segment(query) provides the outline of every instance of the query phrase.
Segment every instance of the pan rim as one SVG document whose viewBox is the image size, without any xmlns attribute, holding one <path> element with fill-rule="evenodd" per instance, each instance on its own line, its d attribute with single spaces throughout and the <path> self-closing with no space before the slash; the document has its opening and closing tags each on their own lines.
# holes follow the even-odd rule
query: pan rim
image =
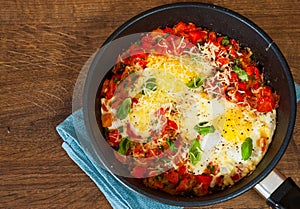
<svg viewBox="0 0 300 209">
<path fill-rule="evenodd" d="M 216 5 L 203 3 L 174 3 L 160 6 L 153 8 L 133 17 L 127 21 L 118 28 L 107 38 L 103 45 L 107 44 L 117 38 L 124 30 L 138 21 L 154 13 L 170 9 L 173 9 L 185 7 L 195 7 L 209 9 L 217 11 L 233 17 L 244 23 L 256 31 L 266 42 L 270 44 L 270 49 L 273 50 L 280 61 L 286 75 L 290 92 L 291 113 L 295 113 L 297 108 L 296 101 L 296 96 L 293 78 L 290 69 L 286 60 L 278 47 L 266 33 L 258 26 L 247 18 L 231 10 Z M 193 201 L 173 200 L 162 198 L 146 192 L 133 185 L 128 186 L 128 181 L 123 177 L 118 176 L 109 171 L 118 181 L 128 188 L 137 193 L 153 200 L 166 204 L 180 206 L 205 206 L 218 203 L 223 202 L 236 197 L 248 191 L 265 178 L 274 168 L 282 157 L 291 139 L 296 118 L 296 114 L 291 114 L 289 120 L 288 129 L 282 144 L 277 153 L 275 158 L 271 160 L 270 164 L 249 183 L 233 192 L 223 196 L 212 199 L 200 201 Z M 93 113 L 89 109 L 90 105 L 85 102 L 83 108 L 85 117 L 87 117 L 86 121 L 90 121 Z M 97 53 L 89 70 L 90 71 L 94 70 L 101 53 Z M 88 93 L 84 92 L 84 101 L 88 101 Z M 91 79 L 88 75 L 86 84 L 90 84 Z M 88 129 L 90 124 L 85 124 Z M 88 86 L 84 86 L 85 90 L 87 90 Z M 87 132 L 91 133 L 94 131 L 90 130 Z M 94 73 L 90 73 L 91 76 Z"/>
</svg>

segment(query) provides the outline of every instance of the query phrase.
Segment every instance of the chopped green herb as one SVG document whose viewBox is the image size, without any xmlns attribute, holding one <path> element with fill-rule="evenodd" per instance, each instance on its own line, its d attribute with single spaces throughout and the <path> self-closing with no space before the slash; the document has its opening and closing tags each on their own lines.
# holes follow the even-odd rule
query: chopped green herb
<svg viewBox="0 0 300 209">
<path fill-rule="evenodd" d="M 203 78 L 202 77 L 198 77 L 196 78 L 195 78 L 187 83 L 186 85 L 190 88 L 197 88 L 203 85 Z"/>
<path fill-rule="evenodd" d="M 131 102 L 132 104 L 131 98 L 126 98 L 121 104 L 118 108 L 116 114 L 117 118 L 121 120 L 125 119 L 129 113 L 131 109 Z"/>
<path fill-rule="evenodd" d="M 241 149 L 242 159 L 245 160 L 249 159 L 250 155 L 251 157 L 253 147 L 253 143 L 251 138 L 249 136 L 242 144 Z"/>
<path fill-rule="evenodd" d="M 164 36 L 164 38 L 166 38 L 171 35 L 170 34 L 168 31 Z"/>
<path fill-rule="evenodd" d="M 113 81 L 115 83 L 116 83 L 120 80 L 118 78 L 114 78 Z"/>
<path fill-rule="evenodd" d="M 127 137 L 123 137 L 125 138 L 122 138 L 120 144 L 119 143 L 118 153 L 123 154 L 121 155 L 125 155 L 127 152 L 130 146 L 130 141 Z"/>
<path fill-rule="evenodd" d="M 239 66 L 241 65 L 241 60 L 240 62 L 239 58 L 235 58 L 237 59 L 234 59 L 234 65 Z"/>
<path fill-rule="evenodd" d="M 147 143 L 151 141 L 152 137 L 148 136 L 150 137 L 147 137 L 147 141 L 146 139 Z"/>
<path fill-rule="evenodd" d="M 122 62 L 120 64 L 120 71 L 124 71 L 126 67 L 126 64 Z"/>
<path fill-rule="evenodd" d="M 211 175 L 212 174 L 215 172 L 215 166 L 214 165 L 210 166 L 212 165 L 207 165 L 207 169 L 209 169 Z"/>
<path fill-rule="evenodd" d="M 200 141 L 196 138 L 195 138 L 192 143 L 189 149 L 189 157 L 192 164 L 195 165 L 201 160 L 201 150 Z"/>
<path fill-rule="evenodd" d="M 172 140 L 171 142 L 169 138 L 167 138 L 166 141 L 169 146 L 171 150 L 171 151 L 176 152 L 177 151 L 177 147 L 176 149 L 175 144 Z"/>
<path fill-rule="evenodd" d="M 194 130 L 198 132 L 201 135 L 205 135 L 209 133 L 213 133 L 215 130 L 215 129 L 213 125 L 209 126 L 203 126 L 208 123 L 207 122 L 202 122 L 198 124 L 194 127 Z"/>
<path fill-rule="evenodd" d="M 227 36 L 224 36 L 221 42 L 221 44 L 225 46 L 229 45 L 229 41 Z"/>
<path fill-rule="evenodd" d="M 157 89 L 156 78 L 150 78 L 147 80 L 146 81 L 145 87 L 150 90 L 155 91 Z"/>
<path fill-rule="evenodd" d="M 237 73 L 240 80 L 243 81 L 248 81 L 248 74 L 242 69 L 236 66 L 235 66 L 231 69 L 236 73 Z"/>
<path fill-rule="evenodd" d="M 134 43 L 137 45 L 141 45 L 142 41 L 141 43 L 141 40 L 138 40 Z"/>
<path fill-rule="evenodd" d="M 162 37 L 158 37 L 156 40 L 156 43 L 158 43 L 164 39 Z"/>
</svg>

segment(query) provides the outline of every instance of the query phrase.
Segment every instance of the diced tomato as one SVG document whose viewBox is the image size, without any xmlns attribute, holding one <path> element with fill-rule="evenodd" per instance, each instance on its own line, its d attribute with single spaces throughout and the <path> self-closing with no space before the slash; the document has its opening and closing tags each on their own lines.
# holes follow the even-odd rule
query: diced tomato
<svg viewBox="0 0 300 209">
<path fill-rule="evenodd" d="M 222 185 L 224 180 L 224 176 L 221 175 L 221 176 L 216 177 L 215 182 L 215 184 L 220 186 L 221 185 Z"/>
<path fill-rule="evenodd" d="M 106 93 L 106 97 L 107 99 L 111 99 L 114 95 L 115 91 L 117 87 L 117 83 L 115 81 L 114 83 L 114 78 L 117 78 L 113 76 L 111 80 L 109 81 L 108 90 Z"/>
<path fill-rule="evenodd" d="M 211 31 L 208 33 L 208 41 L 215 42 L 217 40 L 216 33 Z"/>
<path fill-rule="evenodd" d="M 147 153 L 147 157 L 151 157 L 160 155 L 162 152 L 162 150 L 158 148 L 154 148 L 152 149 L 148 149 Z"/>
<path fill-rule="evenodd" d="M 238 89 L 242 91 L 245 91 L 247 88 L 247 82 L 239 82 L 238 85 Z"/>
<path fill-rule="evenodd" d="M 131 65 L 131 62 L 130 57 L 122 57 L 123 63 L 126 65 Z"/>
<path fill-rule="evenodd" d="M 238 102 L 243 102 L 244 101 L 244 97 L 240 92 L 236 92 L 235 97 Z"/>
<path fill-rule="evenodd" d="M 184 192 L 187 191 L 188 187 L 189 189 L 189 179 L 187 178 L 183 178 L 180 182 L 178 186 L 176 187 L 176 191 L 180 192 Z"/>
<path fill-rule="evenodd" d="M 187 167 L 183 165 L 178 168 L 178 173 L 181 175 L 185 174 L 187 170 Z"/>
<path fill-rule="evenodd" d="M 231 71 L 233 72 L 230 72 L 230 75 L 229 80 L 232 82 L 237 82 L 238 80 L 238 76 L 235 72 Z"/>
<path fill-rule="evenodd" d="M 147 64 L 147 61 L 143 60 L 138 60 L 137 63 L 141 68 L 145 68 Z"/>
<path fill-rule="evenodd" d="M 199 30 L 200 29 L 198 26 L 198 29 L 194 23 L 188 23 L 186 30 L 186 32 L 190 32 L 195 30 Z"/>
<path fill-rule="evenodd" d="M 243 171 L 242 170 L 239 166 L 236 166 L 237 172 L 231 176 L 231 179 L 234 181 L 238 181 L 242 176 Z"/>
<path fill-rule="evenodd" d="M 233 59 L 237 58 L 238 56 L 238 55 L 235 50 L 234 48 L 230 48 L 229 53 L 230 53 L 230 57 Z"/>
<path fill-rule="evenodd" d="M 217 62 L 219 66 L 220 67 L 224 65 L 229 63 L 229 59 L 225 57 L 221 57 L 223 58 L 219 58 L 217 61 Z"/>
<path fill-rule="evenodd" d="M 256 67 L 254 67 L 254 71 L 255 77 L 256 79 L 260 79 L 261 78 L 261 74 L 258 68 Z"/>
<path fill-rule="evenodd" d="M 223 36 L 217 38 L 217 43 L 220 44 L 221 44 L 222 40 L 223 40 Z"/>
<path fill-rule="evenodd" d="M 257 111 L 262 112 L 270 112 L 274 109 L 275 105 L 275 101 L 274 101 L 273 97 L 259 97 L 258 101 L 257 102 Z"/>
<path fill-rule="evenodd" d="M 248 89 L 246 91 L 245 89 L 245 94 L 250 97 L 254 96 L 253 95 L 252 91 Z"/>
<path fill-rule="evenodd" d="M 178 125 L 173 121 L 168 119 L 167 122 L 167 123 L 162 132 L 162 135 L 173 133 L 175 133 L 176 130 L 178 130 Z"/>
<path fill-rule="evenodd" d="M 133 155 L 134 157 L 138 157 L 142 155 L 144 155 L 144 150 L 143 152 L 142 146 L 140 146 L 136 148 L 133 150 Z"/>
<path fill-rule="evenodd" d="M 252 88 L 255 90 L 259 89 L 261 85 L 262 84 L 258 81 L 254 81 L 252 84 Z"/>
<path fill-rule="evenodd" d="M 253 66 L 249 66 L 244 69 L 248 76 L 252 76 L 254 73 L 254 67 Z"/>
<path fill-rule="evenodd" d="M 267 140 L 264 136 L 263 139 L 260 141 L 262 141 L 261 144 L 261 151 L 264 152 L 266 151 L 267 145 Z"/>
<path fill-rule="evenodd" d="M 113 146 L 118 146 L 121 140 L 121 135 L 119 133 L 118 129 L 112 129 L 114 130 L 110 130 L 109 134 L 108 132 L 109 143 Z"/>
<path fill-rule="evenodd" d="M 173 130 L 178 130 L 178 125 L 173 121 L 172 120 L 168 120 L 167 122 L 167 126 L 170 128 L 175 129 Z"/>
<path fill-rule="evenodd" d="M 259 92 L 260 96 L 263 97 L 271 97 L 272 95 L 272 89 L 270 87 L 266 86 L 266 87 L 261 88 Z"/>
<path fill-rule="evenodd" d="M 187 25 L 183 22 L 179 22 L 178 24 L 173 27 L 175 33 L 177 33 L 183 31 L 187 29 Z"/>
<path fill-rule="evenodd" d="M 138 65 L 143 68 L 145 68 L 147 64 L 146 59 L 148 55 L 146 53 L 140 52 L 134 52 L 130 57 L 131 61 L 131 65 Z M 143 43 L 143 47 L 146 48 L 150 49 L 152 48 L 152 44 L 151 44 L 148 46 L 145 45 L 145 43 Z"/>
<path fill-rule="evenodd" d="M 108 111 L 108 110 L 105 104 L 103 102 L 101 105 L 101 109 L 106 112 Z"/>
<path fill-rule="evenodd" d="M 106 96 L 106 93 L 109 87 L 109 83 L 111 81 L 109 79 L 105 79 L 105 81 L 104 81 L 102 86 L 101 93 L 102 96 Z"/>
<path fill-rule="evenodd" d="M 231 39 L 230 42 L 230 43 L 234 48 L 234 49 L 238 51 L 239 50 L 239 46 L 236 40 L 235 39 Z"/>
<path fill-rule="evenodd" d="M 131 172 L 131 176 L 132 175 L 137 178 L 142 178 L 146 172 L 147 171 L 145 167 L 140 166 L 136 166 L 136 168 L 135 166 Z"/>
<path fill-rule="evenodd" d="M 151 32 L 158 33 L 163 33 L 163 30 L 160 28 L 156 28 L 158 29 L 155 29 Z"/>
<path fill-rule="evenodd" d="M 262 87 L 259 91 L 259 96 L 257 102 L 257 110 L 260 112 L 270 112 L 275 108 L 276 104 L 277 95 L 273 95 L 271 87 L 265 86 L 266 87 Z"/>
<path fill-rule="evenodd" d="M 119 79 L 124 80 L 127 76 L 128 78 L 129 73 L 130 75 L 131 69 L 132 68 L 126 67 L 125 68 L 122 74 L 121 73 L 121 78 Z"/>
<path fill-rule="evenodd" d="M 233 181 L 237 181 L 241 178 L 240 175 L 241 174 L 236 173 L 235 174 L 231 176 L 231 178 Z"/>
<path fill-rule="evenodd" d="M 189 37 L 190 41 L 194 44 L 198 44 L 196 43 L 201 42 L 203 43 L 207 36 L 207 32 L 205 31 L 193 31 L 189 33 Z"/>
<path fill-rule="evenodd" d="M 138 98 L 132 98 L 132 107 L 133 105 L 138 103 Z"/>
<path fill-rule="evenodd" d="M 165 33 L 173 34 L 174 32 L 172 28 L 167 27 L 162 31 Z"/>
<path fill-rule="evenodd" d="M 175 185 L 177 185 L 179 180 L 179 174 L 174 171 L 169 171 L 171 172 L 168 172 L 164 175 L 167 177 L 168 181 Z"/>
<path fill-rule="evenodd" d="M 150 49 L 151 47 L 152 45 L 153 47 L 154 42 L 153 38 L 150 36 L 144 36 L 141 40 L 141 46 L 138 47 L 139 50 L 143 49 L 142 48 L 146 49 Z M 137 50 L 132 51 L 134 52 Z"/>
<path fill-rule="evenodd" d="M 261 151 L 264 152 L 266 151 L 267 145 L 267 138 L 266 137 L 262 137 L 258 139 L 257 139 L 256 143 L 257 147 L 260 147 Z"/>
<path fill-rule="evenodd" d="M 154 181 L 153 186 L 156 188 L 162 189 L 163 187 L 163 183 L 160 181 Z"/>
<path fill-rule="evenodd" d="M 101 115 L 102 126 L 105 127 L 110 127 L 112 124 L 112 120 L 113 116 L 112 113 L 105 113 Z"/>
<path fill-rule="evenodd" d="M 261 151 L 264 152 L 266 151 L 267 145 L 267 140 L 264 136 L 261 141 Z"/>
<path fill-rule="evenodd" d="M 211 175 L 195 175 L 195 178 L 198 184 L 202 184 L 205 189 L 206 187 L 206 190 L 209 186 L 213 178 Z"/>
<path fill-rule="evenodd" d="M 136 53 L 133 55 L 131 55 L 132 58 L 139 59 L 143 59 L 143 60 L 147 58 L 149 56 L 145 53 L 141 52 L 142 53 Z"/>
</svg>

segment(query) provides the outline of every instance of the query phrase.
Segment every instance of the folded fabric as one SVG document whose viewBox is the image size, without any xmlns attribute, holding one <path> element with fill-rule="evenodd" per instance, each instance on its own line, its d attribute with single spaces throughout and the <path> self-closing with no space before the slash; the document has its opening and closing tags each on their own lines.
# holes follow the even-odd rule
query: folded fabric
<svg viewBox="0 0 300 209">
<path fill-rule="evenodd" d="M 98 165 L 92 162 L 92 160 L 85 153 L 77 139 L 78 130 L 75 131 L 73 122 L 78 123 L 83 123 L 83 120 L 77 120 L 77 118 L 82 118 L 82 110 L 78 110 L 71 115 L 67 118 L 62 123 L 58 125 L 56 129 L 57 131 L 64 141 L 62 146 L 72 160 L 90 177 L 102 192 L 105 196 L 113 208 L 120 209 L 137 209 L 135 208 L 144 209 L 154 208 L 167 209 L 178 209 L 182 207 L 172 206 L 160 203 L 149 199 L 129 189 L 122 184 L 112 175 L 107 171 Z M 82 124 L 75 124 L 77 129 L 84 126 Z"/>
<path fill-rule="evenodd" d="M 55 128 L 60 135 L 64 141 L 62 146 L 69 156 L 95 183 L 105 196 L 113 208 L 120 209 L 132 208 L 133 209 L 137 208 L 142 209 L 154 208 L 167 209 L 176 209 L 181 207 L 172 206 L 160 203 L 149 199 L 129 189 L 122 184 L 112 175 L 107 171 L 98 165 L 94 163 L 85 153 L 80 144 L 77 138 L 78 134 L 84 134 L 83 125 L 83 118 L 81 121 L 82 115 L 82 110 L 78 110 L 71 115 L 67 118 L 60 124 Z M 297 98 L 297 102 L 300 101 L 300 86 L 295 83 L 296 94 Z M 74 125 L 77 127 L 75 132 Z"/>
<path fill-rule="evenodd" d="M 296 94 L 297 102 L 299 102 L 300 100 L 300 84 L 299 86 L 296 82 L 295 84 Z"/>
</svg>

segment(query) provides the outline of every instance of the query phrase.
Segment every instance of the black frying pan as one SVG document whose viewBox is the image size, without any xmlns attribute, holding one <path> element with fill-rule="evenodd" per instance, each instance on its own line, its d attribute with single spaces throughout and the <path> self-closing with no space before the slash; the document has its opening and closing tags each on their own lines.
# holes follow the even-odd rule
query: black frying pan
<svg viewBox="0 0 300 209">
<path fill-rule="evenodd" d="M 254 59 L 258 59 L 265 69 L 265 77 L 281 97 L 277 115 L 277 128 L 274 134 L 272 143 L 263 159 L 251 175 L 243 179 L 230 188 L 208 196 L 202 197 L 188 197 L 174 196 L 158 191 L 147 188 L 140 184 L 139 180 L 116 176 L 123 184 L 140 194 L 157 201 L 173 205 L 184 206 L 202 206 L 217 203 L 231 199 L 247 191 L 252 188 L 264 179 L 275 167 L 284 153 L 291 138 L 295 121 L 296 113 L 296 99 L 293 79 L 288 64 L 277 46 L 265 32 L 253 23 L 244 17 L 234 12 L 221 7 L 207 4 L 197 3 L 181 3 L 162 6 L 145 12 L 135 17 L 128 21 L 120 27 L 107 39 L 103 48 L 96 55 L 89 70 L 84 91 L 83 106 L 86 129 L 89 137 L 83 144 L 85 149 L 93 158 L 95 162 L 101 164 L 111 172 L 122 167 L 118 162 L 112 162 L 109 160 L 112 155 L 108 146 L 99 127 L 100 114 L 98 111 L 99 100 L 96 99 L 103 80 L 112 66 L 106 66 L 107 60 L 114 62 L 119 54 L 131 44 L 130 42 L 124 45 L 110 47 L 109 43 L 118 38 L 135 33 L 148 32 L 160 26 L 172 26 L 180 21 L 189 22 L 229 36 L 238 40 L 242 46 L 250 47 L 255 55 Z M 293 187 L 296 186 L 289 178 L 284 184 L 284 188 L 280 193 L 282 197 L 278 198 L 269 197 L 269 203 L 274 205 L 273 201 L 281 201 L 279 204 L 285 205 L 294 200 L 286 198 L 291 198 L 298 199 L 295 197 L 284 197 L 287 192 L 300 196 L 299 188 Z M 282 199 L 289 200 L 285 204 Z M 293 189 L 289 189 L 290 184 Z"/>
</svg>

